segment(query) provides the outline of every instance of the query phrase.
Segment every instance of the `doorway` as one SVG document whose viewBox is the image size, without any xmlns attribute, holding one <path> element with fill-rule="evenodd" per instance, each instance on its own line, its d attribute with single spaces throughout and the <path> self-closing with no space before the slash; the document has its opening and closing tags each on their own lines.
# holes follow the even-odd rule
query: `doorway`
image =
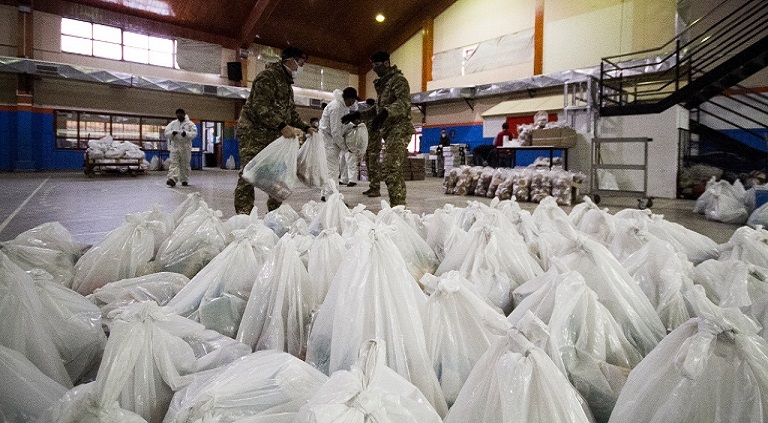
<svg viewBox="0 0 768 423">
<path fill-rule="evenodd" d="M 223 132 L 223 122 L 207 121 L 201 121 L 202 137 L 202 150 L 204 158 L 204 167 L 221 167 L 222 163 L 222 153 L 221 136 Z"/>
</svg>

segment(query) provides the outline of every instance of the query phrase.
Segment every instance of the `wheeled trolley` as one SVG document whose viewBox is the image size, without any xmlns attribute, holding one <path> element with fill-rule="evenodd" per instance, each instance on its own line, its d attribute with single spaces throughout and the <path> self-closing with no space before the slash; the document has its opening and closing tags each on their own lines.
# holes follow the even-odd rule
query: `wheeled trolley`
<svg viewBox="0 0 768 423">
<path fill-rule="evenodd" d="M 643 209 L 653 207 L 653 198 L 647 195 L 648 179 L 648 144 L 653 140 L 650 138 L 636 137 L 638 138 L 592 138 L 592 150 L 590 180 L 590 194 L 595 204 L 599 204 L 602 197 L 617 196 L 633 196 L 638 197 L 638 208 Z M 598 174 L 600 170 L 619 170 L 642 171 L 642 190 L 601 189 L 600 187 Z M 617 144 L 628 145 L 633 144 L 642 146 L 643 154 L 643 164 L 604 163 L 601 152 L 601 148 L 606 144 Z"/>
<path fill-rule="evenodd" d="M 135 176 L 140 173 L 144 173 L 144 169 L 142 169 L 142 164 L 144 159 L 131 159 L 123 158 L 119 159 L 99 158 L 92 158 L 86 151 L 84 159 L 84 172 L 87 177 L 93 178 L 98 170 L 103 173 L 106 168 L 117 168 L 126 169 L 131 176 Z"/>
</svg>

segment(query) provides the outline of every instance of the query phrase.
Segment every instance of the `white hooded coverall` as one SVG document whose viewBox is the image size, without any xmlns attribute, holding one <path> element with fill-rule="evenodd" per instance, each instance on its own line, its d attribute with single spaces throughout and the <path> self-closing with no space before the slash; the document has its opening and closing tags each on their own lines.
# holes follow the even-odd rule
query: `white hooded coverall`
<svg viewBox="0 0 768 423">
<path fill-rule="evenodd" d="M 169 168 L 167 178 L 179 182 L 187 182 L 191 168 L 191 155 L 192 141 L 197 135 L 197 126 L 190 120 L 188 114 L 182 123 L 176 118 L 166 126 L 164 133 L 165 137 L 168 142 L 169 156 Z M 177 134 L 173 135 L 174 130 Z"/>
<path fill-rule="evenodd" d="M 337 89 L 333 91 L 334 99 L 324 109 L 320 119 L 319 131 L 322 136 L 324 141 L 329 175 L 327 185 L 321 191 L 321 195 L 325 197 L 329 196 L 334 189 L 331 187 L 336 185 L 336 181 L 339 175 L 339 158 L 341 151 L 348 151 L 344 138 L 344 134 L 346 130 L 352 124 L 342 124 L 341 118 L 350 112 L 344 101 L 342 90 Z"/>
</svg>

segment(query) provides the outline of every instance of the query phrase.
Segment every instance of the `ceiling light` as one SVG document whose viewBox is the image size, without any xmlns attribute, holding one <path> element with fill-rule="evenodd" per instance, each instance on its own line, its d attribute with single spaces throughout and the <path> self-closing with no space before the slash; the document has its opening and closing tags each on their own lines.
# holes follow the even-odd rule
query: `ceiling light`
<svg viewBox="0 0 768 423">
<path fill-rule="evenodd" d="M 377 14 L 375 18 L 376 21 L 380 23 L 384 21 L 385 20 L 385 16 L 382 14 Z"/>
</svg>

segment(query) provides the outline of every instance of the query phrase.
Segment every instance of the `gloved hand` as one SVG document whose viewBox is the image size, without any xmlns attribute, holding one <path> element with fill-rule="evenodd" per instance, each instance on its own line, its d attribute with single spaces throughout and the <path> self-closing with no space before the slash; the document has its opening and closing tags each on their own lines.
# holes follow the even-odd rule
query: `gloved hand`
<svg viewBox="0 0 768 423">
<path fill-rule="evenodd" d="M 178 133 L 178 131 L 173 131 L 172 134 L 172 136 L 176 136 Z"/>
<path fill-rule="evenodd" d="M 383 107 L 373 119 L 371 125 L 372 129 L 374 130 L 378 130 L 388 117 L 388 111 L 385 109 Z"/>
<path fill-rule="evenodd" d="M 186 133 L 187 135 L 186 131 L 183 131 L 182 133 L 182 137 L 186 137 Z"/>
<path fill-rule="evenodd" d="M 287 125 L 281 129 L 281 135 L 285 138 L 295 138 L 296 136 L 294 128 L 291 126 Z"/>
<path fill-rule="evenodd" d="M 343 116 L 342 115 L 341 121 L 344 125 L 354 120 L 362 118 L 360 112 L 354 111 L 356 112 L 349 113 Z"/>
</svg>

